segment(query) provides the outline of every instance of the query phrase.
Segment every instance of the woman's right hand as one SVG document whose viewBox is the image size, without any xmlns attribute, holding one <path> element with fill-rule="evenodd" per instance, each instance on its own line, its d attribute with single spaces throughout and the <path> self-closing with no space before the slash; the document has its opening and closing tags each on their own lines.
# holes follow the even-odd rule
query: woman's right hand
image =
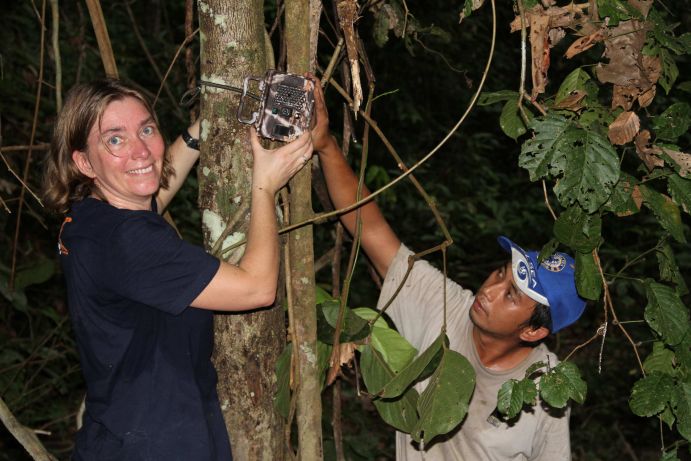
<svg viewBox="0 0 691 461">
<path fill-rule="evenodd" d="M 305 132 L 293 141 L 275 149 L 266 149 L 260 144 L 256 130 L 252 127 L 249 134 L 254 159 L 253 170 L 253 188 L 258 188 L 274 194 L 284 186 L 292 176 L 296 174 L 308 161 L 312 157 L 313 147 L 310 132 Z"/>
</svg>

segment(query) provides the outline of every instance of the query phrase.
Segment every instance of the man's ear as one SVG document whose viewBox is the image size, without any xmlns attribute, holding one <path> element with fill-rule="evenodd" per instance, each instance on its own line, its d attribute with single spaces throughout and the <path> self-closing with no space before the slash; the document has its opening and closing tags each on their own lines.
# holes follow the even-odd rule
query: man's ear
<svg viewBox="0 0 691 461">
<path fill-rule="evenodd" d="M 534 329 L 527 325 L 522 331 L 519 336 L 522 341 L 530 343 L 536 342 L 541 340 L 549 335 L 550 331 L 547 327 L 541 327 Z"/>
<path fill-rule="evenodd" d="M 86 153 L 81 151 L 75 150 L 72 154 L 72 158 L 79 171 L 84 175 L 90 178 L 95 178 L 95 173 L 89 160 Z"/>
</svg>

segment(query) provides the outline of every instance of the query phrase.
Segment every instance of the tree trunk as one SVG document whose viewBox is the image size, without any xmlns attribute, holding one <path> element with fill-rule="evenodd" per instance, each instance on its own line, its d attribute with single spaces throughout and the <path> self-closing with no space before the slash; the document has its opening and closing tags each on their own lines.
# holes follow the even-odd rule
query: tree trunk
<svg viewBox="0 0 691 461">
<path fill-rule="evenodd" d="M 315 303 L 315 282 L 313 240 L 313 231 L 311 226 L 305 226 L 291 233 L 288 240 L 290 259 L 287 266 L 290 272 L 292 308 L 292 328 L 297 384 L 296 407 L 300 460 L 319 460 L 323 458 L 321 420 L 322 415 L 321 394 L 321 377 L 319 376 Z M 315 1 L 312 9 L 309 0 L 286 0 L 286 36 L 288 71 L 300 74 L 313 69 L 311 58 L 316 55 L 316 32 L 318 32 L 320 3 Z M 293 223 L 304 221 L 313 215 L 311 196 L 311 172 L 309 166 L 300 171 L 291 181 L 290 216 Z"/>
<path fill-rule="evenodd" d="M 219 375 L 218 392 L 231 442 L 235 460 L 283 460 L 282 418 L 274 411 L 273 400 L 276 385 L 274 369 L 277 358 L 285 343 L 284 313 L 280 306 L 245 314 L 217 314 L 215 320 L 215 344 L 214 362 Z M 201 156 L 198 171 L 200 204 L 205 245 L 211 251 L 223 237 L 222 249 L 245 238 L 248 226 L 252 160 L 247 128 L 236 121 L 239 96 L 226 90 L 203 87 L 201 106 Z M 264 74 L 266 60 L 263 0 L 199 0 L 199 12 L 201 47 L 201 76 L 204 80 L 241 87 L 245 76 Z M 236 264 L 242 254 L 243 246 L 223 257 Z"/>
</svg>

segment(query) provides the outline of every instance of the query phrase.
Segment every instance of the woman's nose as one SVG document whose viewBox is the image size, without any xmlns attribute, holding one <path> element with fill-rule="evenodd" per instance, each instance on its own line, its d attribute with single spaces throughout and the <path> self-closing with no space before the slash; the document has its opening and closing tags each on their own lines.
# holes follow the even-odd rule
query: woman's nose
<svg viewBox="0 0 691 461">
<path fill-rule="evenodd" d="M 151 151 L 147 143 L 143 140 L 137 137 L 132 145 L 132 150 L 131 154 L 132 158 L 136 159 L 147 158 L 151 155 Z"/>
</svg>

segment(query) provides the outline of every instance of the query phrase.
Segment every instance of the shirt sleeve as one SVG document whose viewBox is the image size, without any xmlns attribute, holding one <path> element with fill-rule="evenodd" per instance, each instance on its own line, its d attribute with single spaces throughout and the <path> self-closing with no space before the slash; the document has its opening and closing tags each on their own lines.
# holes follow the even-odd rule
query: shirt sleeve
<svg viewBox="0 0 691 461">
<path fill-rule="evenodd" d="M 181 313 L 206 287 L 218 270 L 221 261 L 206 253 L 202 248 L 190 244 L 181 239 L 170 225 L 160 216 L 151 212 L 141 212 L 133 215 L 114 228 L 111 235 L 111 243 L 105 253 L 109 288 L 121 296 L 175 315 Z"/>
<path fill-rule="evenodd" d="M 417 260 L 407 278 L 403 281 L 408 270 L 408 258 L 414 253 L 402 244 L 388 269 L 377 306 L 380 310 L 393 298 L 386 312 L 394 322 L 400 333 L 420 351 L 430 345 L 440 334 L 444 318 L 444 294 L 446 298 L 447 331 L 456 331 L 464 318 L 468 316 L 468 306 L 472 302 L 473 294 L 448 278 L 440 271 L 423 260 Z"/>
</svg>

